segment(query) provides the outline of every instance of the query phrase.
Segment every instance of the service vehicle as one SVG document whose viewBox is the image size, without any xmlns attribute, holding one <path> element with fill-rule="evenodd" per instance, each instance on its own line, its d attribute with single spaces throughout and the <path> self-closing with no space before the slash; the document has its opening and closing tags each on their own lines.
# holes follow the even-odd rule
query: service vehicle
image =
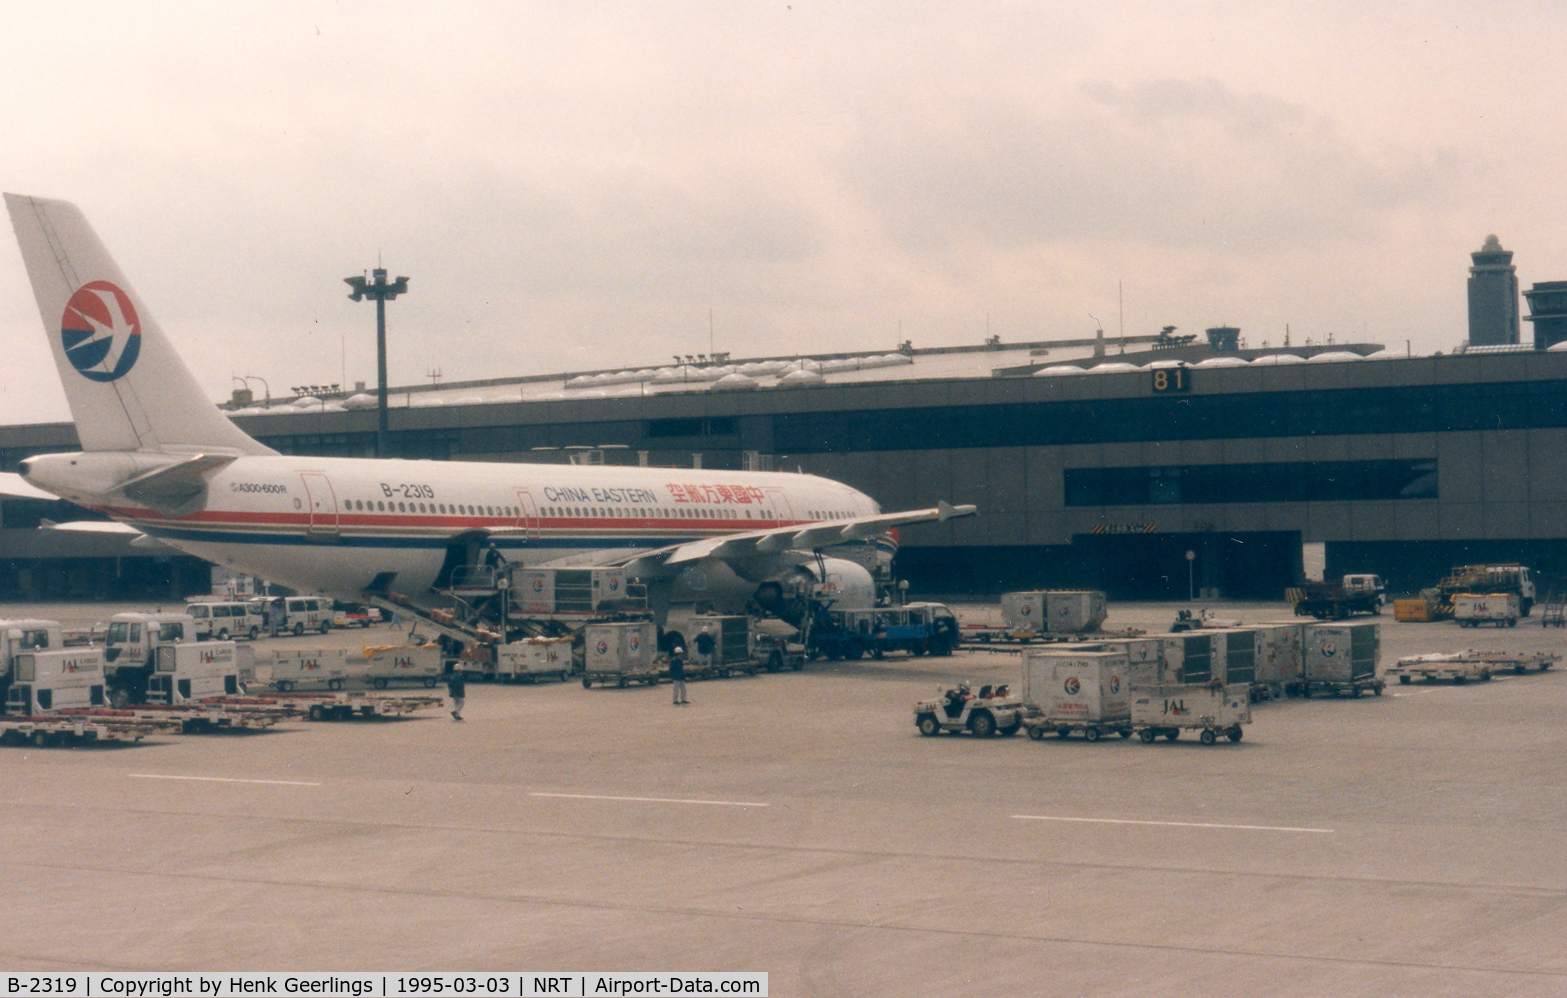
<svg viewBox="0 0 1567 998">
<path fill-rule="evenodd" d="M 263 597 L 252 601 L 263 608 L 263 612 L 277 615 L 279 632 L 290 632 L 296 636 L 301 636 L 308 630 L 318 630 L 324 634 L 330 632 L 333 616 L 332 601 L 324 597 Z M 267 623 L 262 626 L 264 630 L 271 626 L 271 618 L 267 618 Z"/>
<path fill-rule="evenodd" d="M 1510 592 L 1518 594 L 1520 616 L 1528 617 L 1537 599 L 1536 584 L 1530 567 L 1514 564 L 1485 564 L 1454 567 L 1435 587 L 1422 593 L 1432 605 L 1431 619 L 1445 619 L 1455 614 L 1454 597 L 1464 593 L 1495 593 Z"/>
<path fill-rule="evenodd" d="M 107 625 L 104 652 L 104 675 L 111 704 L 118 707 L 145 702 L 148 696 L 148 685 L 155 670 L 157 649 L 195 640 L 192 618 L 184 613 L 152 613 L 126 612 L 113 615 Z"/>
<path fill-rule="evenodd" d="M 755 675 L 759 668 L 753 657 L 753 642 L 749 617 L 742 615 L 707 615 L 691 615 L 687 620 L 690 636 L 686 649 L 687 662 L 686 673 L 688 679 L 725 678 L 737 673 Z"/>
<path fill-rule="evenodd" d="M 937 697 L 917 702 L 913 707 L 914 723 L 922 735 L 931 736 L 944 732 L 955 733 L 968 732 L 977 737 L 986 738 L 999 734 L 1006 736 L 1015 735 L 1021 728 L 1029 709 L 1020 697 L 1013 696 L 1005 686 L 998 691 L 986 686 L 979 695 L 972 694 L 969 683 L 962 683 Z"/>
<path fill-rule="evenodd" d="M 445 706 L 446 698 L 435 694 L 386 693 L 350 691 L 352 692 L 298 693 L 234 702 L 254 705 L 258 709 L 277 708 L 305 716 L 312 721 L 341 720 L 372 717 L 393 718 Z"/>
<path fill-rule="evenodd" d="M 867 654 L 879 659 L 889 652 L 904 652 L 911 655 L 948 656 L 959 645 L 960 629 L 957 617 L 942 603 L 916 602 L 900 606 L 855 610 L 827 610 L 812 627 L 809 638 L 813 653 L 832 659 L 856 660 Z"/>
<path fill-rule="evenodd" d="M 760 633 L 755 636 L 753 646 L 753 657 L 760 667 L 774 673 L 788 670 L 799 671 L 803 669 L 810 655 L 810 650 L 806 643 L 785 636 L 767 633 Z"/>
<path fill-rule="evenodd" d="M 1454 620 L 1462 627 L 1477 627 L 1483 624 L 1490 624 L 1500 627 L 1515 627 L 1521 614 L 1521 600 L 1518 594 L 1513 592 L 1453 594 L 1452 600 Z"/>
<path fill-rule="evenodd" d="M 1198 685 L 1161 686 L 1133 691 L 1129 717 L 1142 743 L 1151 743 L 1161 736 L 1170 741 L 1177 740 L 1184 730 L 1197 730 L 1202 744 L 1213 745 L 1221 735 L 1233 742 L 1242 741 L 1243 726 L 1251 722 L 1249 686 L 1242 684 L 1226 685 L 1216 681 Z"/>
<path fill-rule="evenodd" d="M 1307 582 L 1295 603 L 1294 611 L 1297 616 L 1313 616 L 1320 620 L 1347 618 L 1357 613 L 1379 615 L 1386 602 L 1386 588 L 1381 578 L 1373 574 L 1347 574 L 1338 582 Z"/>
<path fill-rule="evenodd" d="M 265 617 L 261 606 L 252 601 L 230 601 L 201 598 L 188 602 L 185 612 L 192 620 L 191 634 L 197 640 L 215 639 L 223 641 L 242 637 L 255 640 L 266 630 Z"/>
</svg>

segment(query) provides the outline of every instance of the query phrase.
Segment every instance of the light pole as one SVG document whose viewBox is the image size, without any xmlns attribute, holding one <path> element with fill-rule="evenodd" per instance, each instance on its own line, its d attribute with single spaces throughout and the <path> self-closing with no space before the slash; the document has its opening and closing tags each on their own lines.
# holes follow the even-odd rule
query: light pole
<svg viewBox="0 0 1567 998">
<path fill-rule="evenodd" d="M 376 302 L 377 316 L 378 419 L 376 445 L 376 457 L 385 457 L 388 450 L 388 400 L 385 310 L 385 302 L 407 292 L 408 277 L 400 276 L 393 282 L 388 283 L 386 269 L 376 268 L 371 273 L 371 280 L 359 275 L 343 279 L 354 289 L 349 297 L 356 302 L 368 297 Z"/>
</svg>

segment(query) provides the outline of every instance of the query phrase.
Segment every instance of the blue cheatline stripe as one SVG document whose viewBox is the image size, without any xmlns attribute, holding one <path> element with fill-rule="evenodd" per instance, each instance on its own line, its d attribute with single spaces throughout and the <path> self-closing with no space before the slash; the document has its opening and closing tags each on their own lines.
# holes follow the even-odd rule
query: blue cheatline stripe
<svg viewBox="0 0 1567 998">
<path fill-rule="evenodd" d="M 566 548 L 598 549 L 613 548 L 637 548 L 654 549 L 703 539 L 698 537 L 589 537 L 575 535 L 560 537 L 543 537 L 524 540 L 516 537 L 495 537 L 490 539 L 499 549 Z M 158 539 L 247 545 L 322 546 L 303 532 L 291 533 L 225 531 L 137 525 L 146 534 Z M 418 548 L 445 549 L 452 539 L 448 536 L 354 535 L 339 535 L 336 544 L 347 547 L 413 549 Z"/>
</svg>

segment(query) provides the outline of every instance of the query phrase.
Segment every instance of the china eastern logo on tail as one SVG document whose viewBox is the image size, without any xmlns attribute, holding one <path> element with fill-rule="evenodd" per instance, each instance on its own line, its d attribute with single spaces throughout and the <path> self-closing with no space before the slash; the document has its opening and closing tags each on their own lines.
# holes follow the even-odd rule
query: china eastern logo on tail
<svg viewBox="0 0 1567 998">
<path fill-rule="evenodd" d="M 113 283 L 99 280 L 90 282 L 77 289 L 66 305 L 61 321 L 61 339 L 67 357 L 75 369 L 88 379 L 101 382 L 112 382 L 124 376 L 135 365 L 141 345 L 141 329 L 139 317 L 128 295 Z"/>
</svg>

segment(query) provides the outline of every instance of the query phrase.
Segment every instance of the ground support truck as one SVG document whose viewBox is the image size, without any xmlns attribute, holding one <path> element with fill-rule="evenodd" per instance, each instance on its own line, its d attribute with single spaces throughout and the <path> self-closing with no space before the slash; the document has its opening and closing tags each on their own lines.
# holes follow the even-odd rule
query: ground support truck
<svg viewBox="0 0 1567 998">
<path fill-rule="evenodd" d="M 1546 671 L 1562 658 L 1557 653 L 1522 653 L 1461 651 L 1446 653 L 1435 653 L 1402 658 L 1386 670 L 1385 678 L 1389 680 L 1396 677 L 1400 684 L 1408 685 L 1417 680 L 1428 682 L 1443 681 L 1461 685 L 1471 681 L 1489 681 L 1496 673 L 1505 672 L 1520 674 L 1531 669 Z"/>
<path fill-rule="evenodd" d="M 1032 739 L 1039 740 L 1051 732 L 1063 739 L 1078 731 L 1089 742 L 1097 741 L 1103 734 L 1116 733 L 1125 738 L 1131 737 L 1129 664 L 1126 654 L 1107 651 L 1042 650 L 1024 653 L 1019 695 L 1031 709 L 1024 719 L 1024 725 Z"/>
<path fill-rule="evenodd" d="M 1500 627 L 1515 627 L 1521 615 L 1521 600 L 1518 594 L 1513 592 L 1494 593 L 1461 593 L 1452 595 L 1453 616 L 1460 627 L 1477 627 L 1483 624 L 1490 624 Z"/>
<path fill-rule="evenodd" d="M 868 654 L 879 660 L 889 653 L 901 652 L 913 655 L 948 656 L 960 644 L 961 636 L 957 617 L 945 605 L 934 603 L 910 603 L 902 606 L 857 610 L 827 610 L 810 630 L 809 640 L 813 653 L 831 659 L 857 660 Z"/>
<path fill-rule="evenodd" d="M 1022 727 L 1025 718 L 1031 711 L 1021 698 L 1010 694 L 999 696 L 975 696 L 966 682 L 933 698 L 917 702 L 913 707 L 914 723 L 922 735 L 932 736 L 945 732 L 954 734 L 968 732 L 979 738 L 988 738 L 998 734 L 1005 736 L 1015 735 Z"/>
<path fill-rule="evenodd" d="M 584 629 L 584 669 L 581 679 L 584 688 L 591 688 L 594 682 L 625 687 L 633 683 L 657 685 L 663 673 L 657 651 L 657 627 L 652 621 L 623 621 L 617 622 L 589 624 Z"/>
<path fill-rule="evenodd" d="M 1296 616 L 1312 616 L 1320 620 L 1347 618 L 1357 613 L 1379 614 L 1386 601 L 1386 589 L 1379 576 L 1367 574 L 1350 574 L 1335 582 L 1308 582 L 1298 593 L 1294 608 Z"/>
<path fill-rule="evenodd" d="M 1325 693 L 1331 696 L 1349 695 L 1356 697 L 1367 691 L 1380 695 L 1386 682 L 1378 676 L 1380 653 L 1380 625 L 1373 622 L 1353 624 L 1307 624 L 1303 633 L 1304 673 L 1301 683 L 1301 696 L 1309 698 L 1315 693 Z"/>
<path fill-rule="evenodd" d="M 1130 707 L 1130 720 L 1141 741 L 1147 745 L 1162 736 L 1170 741 L 1178 740 L 1183 730 L 1197 730 L 1202 744 L 1213 745 L 1221 735 L 1237 743 L 1243 738 L 1243 726 L 1251 721 L 1249 687 L 1243 684 L 1225 685 L 1216 681 L 1199 685 L 1160 686 L 1132 691 Z"/>
<path fill-rule="evenodd" d="M 440 646 L 433 644 L 367 647 L 362 650 L 365 663 L 363 672 L 366 682 L 376 689 L 383 690 L 394 684 L 418 684 L 428 688 L 436 686 L 442 675 L 444 660 Z"/>
</svg>

